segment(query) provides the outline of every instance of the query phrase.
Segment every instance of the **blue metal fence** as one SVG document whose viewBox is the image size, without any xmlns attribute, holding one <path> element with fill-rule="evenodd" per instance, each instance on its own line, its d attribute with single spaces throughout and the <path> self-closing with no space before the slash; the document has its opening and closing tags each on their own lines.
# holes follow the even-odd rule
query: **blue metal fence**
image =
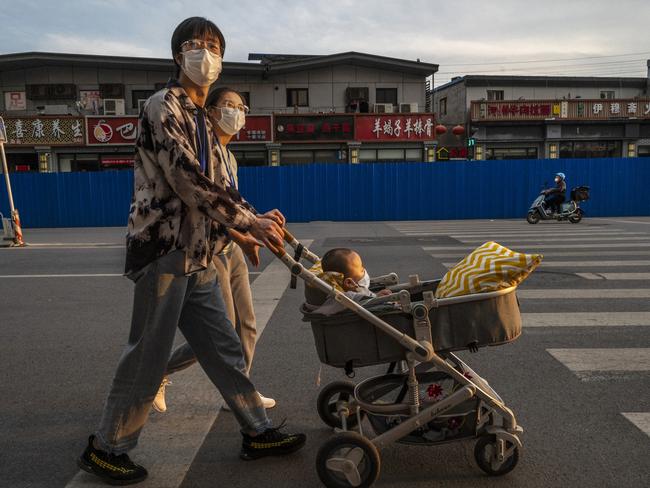
<svg viewBox="0 0 650 488">
<path fill-rule="evenodd" d="M 650 215 L 650 158 L 614 158 L 609 159 L 541 160 L 521 160 L 431 163 L 371 163 L 355 165 L 335 164 L 319 164 L 272 167 L 245 167 L 240 169 L 240 187 L 244 196 L 260 210 L 280 208 L 292 223 L 319 220 L 345 221 L 496 218 L 524 217 L 529 205 L 545 182 L 552 184 L 553 175 L 560 170 L 567 175 L 568 188 L 579 185 L 590 185 L 592 200 L 583 204 L 588 216 Z M 11 174 L 14 196 L 24 227 L 125 226 L 133 185 L 132 171 L 110 171 L 93 173 Z M 4 185 L 0 185 L 0 211 L 8 215 L 8 203 Z"/>
</svg>

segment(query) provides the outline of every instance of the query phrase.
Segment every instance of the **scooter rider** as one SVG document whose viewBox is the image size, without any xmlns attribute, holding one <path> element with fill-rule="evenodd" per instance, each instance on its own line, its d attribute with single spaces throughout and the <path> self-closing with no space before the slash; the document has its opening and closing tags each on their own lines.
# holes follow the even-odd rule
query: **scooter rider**
<svg viewBox="0 0 650 488">
<path fill-rule="evenodd" d="M 545 197 L 545 202 L 546 206 L 556 213 L 560 213 L 560 205 L 565 201 L 566 189 L 565 174 L 560 172 L 555 175 L 555 179 L 556 187 L 548 189 L 544 191 Z"/>
</svg>

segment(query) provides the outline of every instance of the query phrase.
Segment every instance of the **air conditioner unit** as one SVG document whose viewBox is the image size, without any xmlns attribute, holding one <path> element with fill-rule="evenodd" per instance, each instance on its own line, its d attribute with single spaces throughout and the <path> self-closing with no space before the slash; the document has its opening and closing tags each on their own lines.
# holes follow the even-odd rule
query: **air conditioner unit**
<svg viewBox="0 0 650 488">
<path fill-rule="evenodd" d="M 124 99 L 104 99 L 103 101 L 104 115 L 125 115 L 125 103 Z"/>
<path fill-rule="evenodd" d="M 404 103 L 400 104 L 400 113 L 417 113 L 418 111 L 418 103 Z"/>
<path fill-rule="evenodd" d="M 138 111 L 139 113 L 142 112 L 143 107 L 147 99 L 138 99 L 137 102 Z"/>
<path fill-rule="evenodd" d="M 393 113 L 394 109 L 393 104 L 379 104 L 375 103 L 373 109 L 374 113 Z"/>
</svg>

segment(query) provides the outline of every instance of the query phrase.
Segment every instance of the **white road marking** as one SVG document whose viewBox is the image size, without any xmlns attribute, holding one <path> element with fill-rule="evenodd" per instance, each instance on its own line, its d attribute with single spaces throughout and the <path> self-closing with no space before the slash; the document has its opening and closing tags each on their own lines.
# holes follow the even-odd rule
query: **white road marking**
<svg viewBox="0 0 650 488">
<path fill-rule="evenodd" d="M 597 249 L 604 248 L 612 249 L 613 248 L 640 247 L 650 247 L 650 243 L 634 242 L 636 243 L 606 243 L 584 244 L 544 244 L 534 245 L 530 244 L 518 245 L 512 245 L 516 248 L 515 250 L 523 249 L 536 250 L 541 252 L 547 249 L 587 248 Z M 479 246 L 470 246 L 456 245 L 454 246 L 423 246 L 422 249 L 427 252 L 444 251 L 452 251 L 450 250 L 461 251 L 467 250 L 470 251 L 475 249 Z"/>
<path fill-rule="evenodd" d="M 529 242 L 556 242 L 560 241 L 565 242 L 578 242 L 601 241 L 646 241 L 650 240 L 650 235 L 622 237 L 611 237 L 609 236 L 577 238 L 566 238 L 563 236 L 554 235 L 547 237 L 529 237 L 517 238 L 512 240 L 504 239 L 500 239 L 500 235 L 496 237 L 504 242 L 511 243 L 513 246 L 520 242 L 524 243 Z M 481 243 L 485 242 L 485 239 L 457 239 L 462 242 L 467 243 Z M 564 247 L 569 247 L 574 244 L 568 244 Z"/>
<path fill-rule="evenodd" d="M 650 225 L 650 221 L 641 221 L 613 219 L 601 218 L 603 219 L 599 219 L 599 220 L 616 222 L 623 223 L 642 224 L 646 225 Z"/>
<path fill-rule="evenodd" d="M 523 327 L 601 327 L 624 326 L 650 326 L 650 312 L 578 312 L 574 313 L 522 313 Z"/>
<path fill-rule="evenodd" d="M 598 251 L 598 256 L 646 256 L 650 254 L 650 249 L 643 250 L 630 250 L 608 251 Z M 594 253 L 589 251 L 569 251 L 565 252 L 559 251 L 554 251 L 545 251 L 544 254 L 545 258 L 554 257 L 589 256 L 593 256 Z M 449 259 L 456 258 L 459 260 L 463 258 L 466 254 L 458 253 L 431 253 L 430 255 L 435 258 L 442 259 Z"/>
<path fill-rule="evenodd" d="M 543 289 L 518 289 L 516 293 L 519 298 L 523 300 L 552 299 L 603 299 L 607 300 L 614 299 L 623 299 L 650 298 L 650 288 L 634 289 L 556 289 L 547 288 Z"/>
<path fill-rule="evenodd" d="M 120 273 L 98 273 L 94 274 L 46 274 L 30 275 L 26 274 L 10 275 L 0 275 L 0 279 L 12 279 L 35 278 L 75 278 L 98 277 L 123 277 L 124 275 Z"/>
<path fill-rule="evenodd" d="M 541 266 L 545 268 L 552 267 L 560 267 L 564 268 L 573 267 L 595 267 L 602 266 L 606 267 L 645 266 L 650 266 L 650 260 L 629 260 L 627 261 L 624 260 L 620 261 L 543 261 Z M 446 262 L 442 264 L 449 268 L 458 263 L 456 262 Z"/>
<path fill-rule="evenodd" d="M 125 249 L 125 244 L 117 245 L 118 244 L 104 245 L 103 244 L 97 245 L 92 244 L 90 245 L 75 245 L 63 245 L 30 245 L 22 247 L 0 247 L 0 249 L 5 250 L 15 250 L 16 252 L 20 251 L 29 250 L 54 250 L 77 249 Z"/>
<path fill-rule="evenodd" d="M 650 412 L 623 412 L 622 415 L 648 436 L 650 436 Z"/>
<path fill-rule="evenodd" d="M 650 281 L 650 273 L 631 272 L 629 273 L 608 273 L 575 273 L 576 275 L 585 279 L 594 280 L 614 280 L 623 281 L 627 280 L 638 281 Z"/>
<path fill-rule="evenodd" d="M 595 348 L 593 349 L 546 349 L 550 354 L 573 372 L 627 372 L 650 371 L 650 348 Z"/>
<path fill-rule="evenodd" d="M 183 481 L 194 459 L 216 419 L 223 401 L 201 368 L 194 366 L 175 374 L 174 387 L 167 390 L 171 407 L 168 412 L 162 415 L 152 415 L 149 426 L 143 430 L 134 458 L 148 468 L 149 476 L 146 481 L 138 485 L 144 488 L 177 488 Z M 290 271 L 278 260 L 274 260 L 264 270 L 251 286 L 254 302 L 257 322 L 258 340 L 277 306 L 290 281 Z M 67 484 L 65 488 L 95 487 L 100 488 L 107 486 L 92 475 L 79 471 L 71 481 Z M 312 240 L 302 240 L 303 244 L 310 245 Z"/>
</svg>

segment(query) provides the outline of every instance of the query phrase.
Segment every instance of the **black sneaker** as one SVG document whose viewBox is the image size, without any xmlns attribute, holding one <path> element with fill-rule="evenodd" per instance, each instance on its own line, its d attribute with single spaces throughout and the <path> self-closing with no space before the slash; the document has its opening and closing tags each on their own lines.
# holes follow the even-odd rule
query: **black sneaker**
<svg viewBox="0 0 650 488">
<path fill-rule="evenodd" d="M 298 450 L 304 446 L 306 439 L 306 435 L 301 433 L 295 434 L 287 434 L 279 431 L 284 427 L 284 421 L 279 427 L 273 428 L 269 428 L 263 433 L 253 437 L 243 434 L 242 448 L 240 456 L 243 460 L 253 460 L 268 456 L 281 456 L 290 454 Z"/>
<path fill-rule="evenodd" d="M 78 466 L 83 470 L 97 476 L 107 483 L 113 485 L 125 485 L 134 484 L 142 481 L 146 478 L 148 474 L 145 468 L 134 463 L 130 459 L 127 454 L 116 455 L 110 454 L 104 451 L 94 448 L 93 444 L 94 436 L 90 436 L 88 445 L 84 452 L 77 461 Z"/>
</svg>

